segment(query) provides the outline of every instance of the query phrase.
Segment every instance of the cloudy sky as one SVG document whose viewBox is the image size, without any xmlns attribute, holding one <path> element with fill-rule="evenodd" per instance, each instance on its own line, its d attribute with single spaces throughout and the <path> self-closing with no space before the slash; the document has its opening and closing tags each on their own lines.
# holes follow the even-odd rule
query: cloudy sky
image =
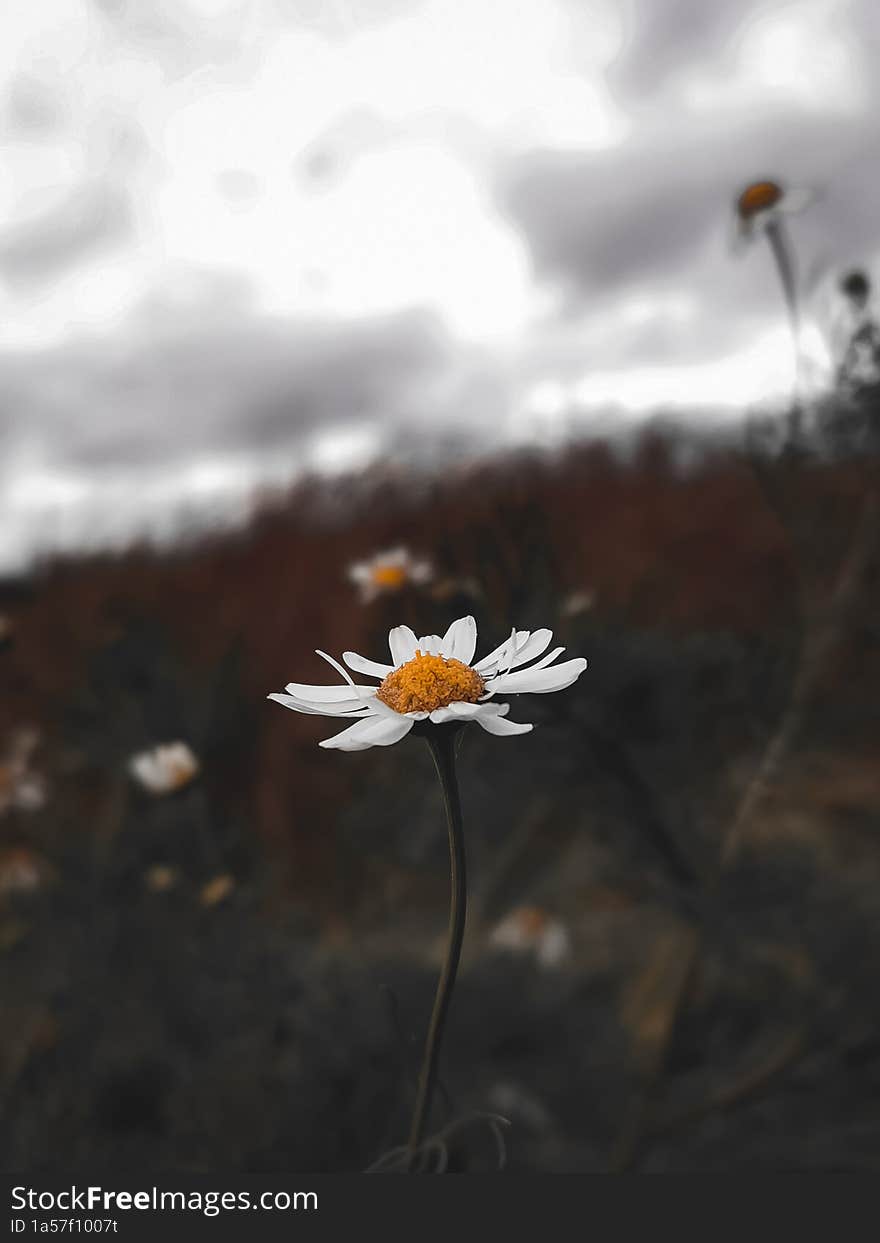
<svg viewBox="0 0 880 1243">
<path fill-rule="evenodd" d="M 729 204 L 741 184 L 760 175 L 816 190 L 815 203 L 791 223 L 812 308 L 806 346 L 820 368 L 834 278 L 847 263 L 874 264 L 880 255 L 880 22 L 875 1 L 621 0 L 37 0 L 2 7 L 0 36 L 0 573 L 37 548 L 166 527 L 180 511 L 233 514 L 254 479 L 284 480 L 302 468 L 342 469 L 396 444 L 462 434 L 516 440 L 583 423 L 600 411 L 611 425 L 657 407 L 710 408 L 721 418 L 787 390 L 792 357 L 774 272 L 761 245 L 732 254 Z"/>
</svg>

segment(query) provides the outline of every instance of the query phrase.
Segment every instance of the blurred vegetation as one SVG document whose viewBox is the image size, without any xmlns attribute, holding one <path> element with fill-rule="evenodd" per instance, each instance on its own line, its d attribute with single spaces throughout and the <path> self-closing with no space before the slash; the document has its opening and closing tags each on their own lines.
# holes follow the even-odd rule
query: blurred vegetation
<svg viewBox="0 0 880 1243">
<path fill-rule="evenodd" d="M 880 737 L 877 732 L 878 602 L 876 404 L 864 397 L 821 409 L 811 444 L 705 452 L 684 471 L 668 438 L 649 432 L 627 465 L 594 443 L 418 477 L 394 467 L 269 498 L 248 530 L 161 554 L 147 549 L 43 565 L 27 580 L 1 586 L 0 609 L 12 625 L 0 654 L 0 745 L 25 726 L 40 731 L 33 759 L 49 790 L 43 808 L 9 808 L 0 818 L 0 1082 L 3 1165 L 23 1169 L 359 1170 L 402 1137 L 441 951 L 447 898 L 446 842 L 428 755 L 417 740 L 347 756 L 317 749 L 339 722 L 292 715 L 264 699 L 288 681 L 328 681 L 315 647 L 384 657 L 388 626 L 404 622 L 425 634 L 473 612 L 484 653 L 517 628 L 550 627 L 590 668 L 568 692 L 513 702 L 512 717 L 537 723 L 528 738 L 502 740 L 469 730 L 460 758 L 473 891 L 464 962 L 441 1070 L 451 1113 L 494 1108 L 512 1119 L 510 1167 L 545 1170 L 877 1167 L 880 1127 L 872 1101 L 880 1087 Z M 349 563 L 400 542 L 435 564 L 432 583 L 362 604 L 345 574 Z M 536 908 L 566 927 L 572 952 L 554 967 L 490 943 L 491 928 L 516 907 Z M 197 780 L 165 799 L 143 793 L 126 773 L 132 753 L 175 738 L 188 742 L 202 765 Z M 493 1155 L 476 1143 L 459 1165 L 480 1169 Z"/>
</svg>

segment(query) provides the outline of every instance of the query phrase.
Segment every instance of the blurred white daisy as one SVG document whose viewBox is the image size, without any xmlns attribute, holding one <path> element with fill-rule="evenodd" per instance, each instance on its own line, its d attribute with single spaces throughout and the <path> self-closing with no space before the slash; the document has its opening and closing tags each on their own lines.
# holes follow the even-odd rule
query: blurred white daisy
<svg viewBox="0 0 880 1243">
<path fill-rule="evenodd" d="M 148 868 L 144 876 L 145 885 L 150 892 L 157 893 L 167 893 L 178 884 L 180 878 L 177 869 L 169 865 L 163 864 L 155 864 Z"/>
<path fill-rule="evenodd" d="M 434 572 L 430 561 L 415 558 L 405 547 L 401 546 L 376 553 L 372 558 L 353 563 L 348 570 L 348 577 L 358 587 L 363 603 L 369 603 L 382 594 L 396 593 L 409 586 L 422 586 L 431 581 Z"/>
<path fill-rule="evenodd" d="M 749 183 L 737 196 L 734 211 L 735 241 L 740 244 L 751 242 L 756 236 L 763 236 L 770 248 L 780 281 L 790 324 L 794 355 L 794 374 L 793 395 L 796 406 L 799 399 L 802 380 L 802 366 L 800 332 L 799 282 L 795 251 L 785 224 L 785 217 L 801 211 L 812 203 L 816 196 L 814 191 L 804 188 L 785 188 L 779 183 L 769 178 Z"/>
<path fill-rule="evenodd" d="M 0 853 L 0 897 L 18 893 L 33 893 L 42 887 L 46 867 L 41 860 L 30 848 L 22 847 L 9 847 Z"/>
<path fill-rule="evenodd" d="M 490 935 L 490 944 L 497 948 L 517 953 L 533 954 L 540 966 L 550 969 L 559 966 L 570 956 L 571 948 L 569 935 L 563 923 L 539 907 L 527 906 L 515 909 L 495 926 Z"/>
<path fill-rule="evenodd" d="M 209 908 L 219 905 L 231 896 L 235 889 L 235 878 L 229 874 L 219 874 L 202 886 L 199 895 L 200 905 Z"/>
<path fill-rule="evenodd" d="M 322 747 L 353 751 L 392 744 L 403 738 L 417 722 L 446 723 L 474 720 L 489 733 L 504 736 L 528 732 L 533 726 L 506 720 L 509 704 L 492 702 L 497 694 L 548 693 L 569 687 L 586 668 L 587 661 L 579 657 L 556 665 L 552 664 L 565 649 L 559 646 L 543 656 L 552 638 L 551 630 L 513 631 L 507 641 L 473 665 L 477 636 L 475 619 L 469 615 L 452 623 L 444 635 L 417 636 L 408 626 L 398 626 L 388 633 L 392 664 L 377 663 L 353 652 L 344 652 L 343 659 L 351 670 L 380 680 L 378 685 L 355 684 L 347 670 L 325 652 L 317 651 L 346 679 L 343 685 L 321 686 L 290 683 L 285 694 L 273 693 L 269 698 L 302 713 L 339 717 L 353 722 L 347 730 L 320 743 Z"/>
<path fill-rule="evenodd" d="M 749 238 L 774 223 L 779 223 L 785 216 L 800 213 L 816 199 L 815 191 L 805 187 L 794 187 L 786 188 L 774 180 L 766 179 L 749 183 L 738 195 L 735 204 L 735 224 L 740 237 Z"/>
<path fill-rule="evenodd" d="M 0 766 L 0 816 L 13 809 L 31 812 L 40 810 L 45 804 L 47 796 L 45 779 L 31 768 L 31 759 L 39 743 L 39 733 L 32 728 L 22 728 L 15 731 L 6 755 Z"/>
<path fill-rule="evenodd" d="M 567 618 L 577 616 L 590 611 L 596 603 L 596 592 L 589 590 L 575 590 L 563 598 L 560 605 L 560 616 Z"/>
<path fill-rule="evenodd" d="M 200 767 L 196 757 L 186 742 L 176 742 L 161 744 L 131 757 L 128 764 L 128 772 L 149 793 L 159 796 L 171 793 L 188 785 L 198 774 Z"/>
</svg>

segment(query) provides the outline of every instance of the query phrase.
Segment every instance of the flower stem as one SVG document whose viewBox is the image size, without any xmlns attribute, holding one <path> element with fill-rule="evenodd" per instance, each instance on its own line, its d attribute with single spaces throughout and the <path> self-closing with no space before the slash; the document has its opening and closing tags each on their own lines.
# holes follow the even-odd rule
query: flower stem
<svg viewBox="0 0 880 1243">
<path fill-rule="evenodd" d="M 457 972 L 465 930 L 467 897 L 466 892 L 466 863 L 461 809 L 455 762 L 456 737 L 462 728 L 456 724 L 431 727 L 425 735 L 435 765 L 443 796 L 447 819 L 450 855 L 451 893 L 448 940 L 445 960 L 438 984 L 423 1059 L 407 1148 L 410 1170 L 422 1140 L 429 1117 L 436 1080 L 437 1065 L 442 1036 Z"/>
<path fill-rule="evenodd" d="M 778 271 L 788 314 L 793 344 L 794 371 L 793 398 L 796 417 L 798 404 L 801 398 L 801 386 L 802 374 L 800 336 L 800 315 L 798 301 L 797 278 L 793 248 L 786 231 L 779 220 L 771 220 L 764 230 Z"/>
</svg>

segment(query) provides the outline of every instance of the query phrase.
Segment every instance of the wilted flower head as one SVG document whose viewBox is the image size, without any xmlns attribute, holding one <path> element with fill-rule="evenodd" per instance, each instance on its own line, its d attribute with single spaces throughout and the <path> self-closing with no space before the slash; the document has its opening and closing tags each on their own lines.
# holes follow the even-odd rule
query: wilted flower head
<svg viewBox="0 0 880 1243">
<path fill-rule="evenodd" d="M 870 281 L 866 274 L 858 269 L 848 271 L 840 281 L 840 289 L 844 296 L 859 307 L 864 306 L 870 295 Z"/>
<path fill-rule="evenodd" d="M 508 640 L 473 665 L 477 636 L 475 619 L 469 615 L 452 623 L 444 635 L 417 636 L 408 626 L 398 626 L 388 633 L 392 664 L 381 664 L 349 651 L 342 658 L 351 670 L 380 680 L 378 685 L 355 684 L 348 672 L 335 659 L 318 651 L 346 680 L 343 684 L 324 686 L 290 683 L 285 694 L 273 693 L 268 697 L 298 712 L 344 718 L 353 722 L 347 730 L 320 743 L 321 747 L 355 750 L 389 745 L 402 739 L 417 722 L 441 723 L 475 721 L 488 732 L 503 736 L 528 732 L 533 726 L 506 720 L 510 705 L 492 702 L 496 694 L 549 693 L 570 686 L 586 668 L 586 659 L 576 658 L 557 665 L 552 664 L 565 649 L 559 646 L 540 659 L 551 642 L 552 630 L 512 631 Z"/>
<path fill-rule="evenodd" d="M 543 909 L 533 906 L 526 906 L 515 909 L 495 926 L 490 935 L 490 943 L 497 948 L 508 950 L 512 952 L 533 954 L 540 965 L 549 968 L 558 966 L 570 955 L 571 947 L 568 932 L 560 920 L 551 916 Z"/>
<path fill-rule="evenodd" d="M 197 776 L 200 766 L 196 757 L 186 742 L 176 742 L 161 744 L 131 757 L 128 764 L 128 772 L 149 793 L 158 796 L 169 794 L 186 786 Z"/>
<path fill-rule="evenodd" d="M 748 237 L 784 216 L 800 212 L 812 202 L 815 196 L 811 190 L 803 187 L 785 188 L 779 183 L 770 179 L 762 179 L 748 184 L 737 196 L 735 204 L 735 217 L 738 233 L 743 237 Z"/>
<path fill-rule="evenodd" d="M 368 603 L 383 594 L 393 594 L 409 586 L 423 586 L 433 578 L 433 569 L 429 561 L 416 558 L 403 546 L 394 548 L 379 552 L 369 559 L 353 563 L 348 569 L 348 577 L 359 589 L 363 602 Z"/>
<path fill-rule="evenodd" d="M 832 353 L 837 363 L 837 382 L 843 393 L 854 393 L 865 387 L 874 387 L 880 380 L 880 329 L 871 310 L 871 284 L 866 272 L 853 268 L 840 279 L 839 289 L 846 301 L 832 326 L 831 339 Z"/>
</svg>

